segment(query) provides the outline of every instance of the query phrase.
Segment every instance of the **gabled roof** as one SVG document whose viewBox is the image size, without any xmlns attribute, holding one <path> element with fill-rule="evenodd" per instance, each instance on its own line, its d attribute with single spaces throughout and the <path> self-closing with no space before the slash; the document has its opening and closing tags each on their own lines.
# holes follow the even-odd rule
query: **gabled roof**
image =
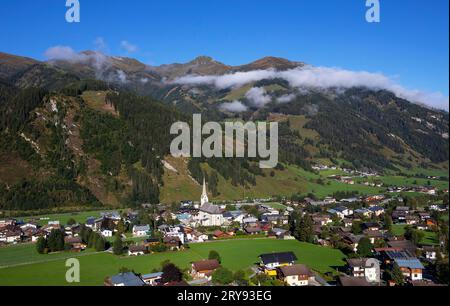
<svg viewBox="0 0 450 306">
<path fill-rule="evenodd" d="M 205 260 L 194 262 L 192 264 L 193 268 L 197 271 L 209 271 L 214 270 L 220 267 L 220 266 L 219 262 L 215 259 L 210 259 L 212 260 Z"/>
<path fill-rule="evenodd" d="M 309 268 L 305 265 L 300 264 L 296 264 L 296 265 L 280 267 L 280 272 L 281 270 L 282 275 L 286 276 L 303 275 L 311 276 L 312 274 Z"/>
<path fill-rule="evenodd" d="M 209 203 L 205 203 L 200 207 L 200 211 L 205 212 L 211 214 L 221 214 L 221 210 L 220 210 L 219 206 Z"/>
<path fill-rule="evenodd" d="M 297 260 L 297 259 L 296 255 L 292 252 L 282 252 L 278 253 L 274 253 L 264 254 L 259 255 L 260 258 L 264 265 L 266 265 L 272 263 L 284 263 L 293 262 Z"/>
<path fill-rule="evenodd" d="M 397 263 L 399 267 L 401 267 L 413 269 L 424 269 L 424 267 L 421 262 L 417 259 L 394 259 L 395 263 Z"/>
<path fill-rule="evenodd" d="M 133 273 L 132 272 L 129 272 L 125 273 L 121 273 L 117 275 L 111 277 L 111 280 L 112 284 L 120 285 L 122 284 L 125 286 L 144 286 L 145 282 L 139 277 Z"/>
</svg>

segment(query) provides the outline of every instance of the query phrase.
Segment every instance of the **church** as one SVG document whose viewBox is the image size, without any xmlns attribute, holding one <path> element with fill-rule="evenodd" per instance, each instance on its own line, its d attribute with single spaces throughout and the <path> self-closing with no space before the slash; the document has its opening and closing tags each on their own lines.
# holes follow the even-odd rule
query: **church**
<svg viewBox="0 0 450 306">
<path fill-rule="evenodd" d="M 203 190 L 200 201 L 201 204 L 197 218 L 197 220 L 201 226 L 221 226 L 224 224 L 225 220 L 219 207 L 219 206 L 209 203 L 207 192 L 205 178 L 203 181 Z"/>
</svg>

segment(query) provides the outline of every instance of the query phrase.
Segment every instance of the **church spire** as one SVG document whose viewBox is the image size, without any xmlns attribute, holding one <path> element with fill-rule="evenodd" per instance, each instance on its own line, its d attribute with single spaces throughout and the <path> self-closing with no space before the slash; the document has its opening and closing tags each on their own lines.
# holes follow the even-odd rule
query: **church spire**
<svg viewBox="0 0 450 306">
<path fill-rule="evenodd" d="M 203 179 L 203 189 L 201 197 L 201 205 L 202 205 L 209 202 L 208 196 L 207 193 L 205 177 Z"/>
</svg>

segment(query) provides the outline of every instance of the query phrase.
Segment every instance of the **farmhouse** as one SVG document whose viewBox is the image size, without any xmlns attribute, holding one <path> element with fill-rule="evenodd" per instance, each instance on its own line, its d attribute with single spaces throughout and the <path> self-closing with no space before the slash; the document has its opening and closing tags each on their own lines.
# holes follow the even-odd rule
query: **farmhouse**
<svg viewBox="0 0 450 306">
<path fill-rule="evenodd" d="M 279 267 L 278 270 L 278 278 L 282 280 L 290 286 L 308 286 L 311 277 L 313 277 L 313 274 L 307 266 L 300 264 L 295 264 L 295 265 Z"/>
<path fill-rule="evenodd" d="M 220 267 L 220 266 L 219 262 L 215 259 L 211 259 L 213 260 L 205 260 L 194 262 L 192 263 L 191 268 L 191 274 L 194 278 L 198 279 L 202 279 L 206 278 L 209 280 L 211 280 L 212 273 L 218 268 Z"/>
<path fill-rule="evenodd" d="M 128 251 L 128 255 L 130 256 L 134 256 L 143 255 L 147 252 L 147 248 L 143 245 L 133 245 L 129 247 Z"/>
</svg>

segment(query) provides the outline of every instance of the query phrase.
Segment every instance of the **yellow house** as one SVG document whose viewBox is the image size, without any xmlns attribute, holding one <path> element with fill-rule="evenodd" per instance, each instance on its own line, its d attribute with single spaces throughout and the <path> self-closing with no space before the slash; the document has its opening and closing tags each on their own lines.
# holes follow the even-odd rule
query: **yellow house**
<svg viewBox="0 0 450 306">
<path fill-rule="evenodd" d="M 282 252 L 280 253 L 276 253 L 262 254 L 259 256 L 260 260 L 260 264 L 265 273 L 270 276 L 277 276 L 277 268 L 286 266 L 290 266 L 294 264 L 297 258 L 293 252 Z"/>
</svg>

